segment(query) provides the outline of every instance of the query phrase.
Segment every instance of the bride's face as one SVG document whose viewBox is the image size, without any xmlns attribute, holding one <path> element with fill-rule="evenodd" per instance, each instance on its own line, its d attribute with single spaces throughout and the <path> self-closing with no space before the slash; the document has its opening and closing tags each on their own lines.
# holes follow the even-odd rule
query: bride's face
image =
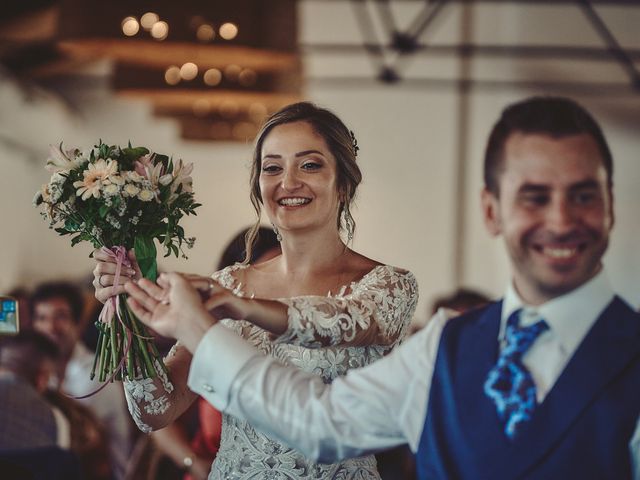
<svg viewBox="0 0 640 480">
<path fill-rule="evenodd" d="M 336 161 L 322 136 L 316 133 L 310 124 L 302 121 L 275 126 L 263 141 L 261 155 L 261 170 L 259 180 L 261 194 L 268 217 L 282 232 L 307 230 L 321 228 L 337 228 L 337 219 L 338 205 Z"/>
</svg>

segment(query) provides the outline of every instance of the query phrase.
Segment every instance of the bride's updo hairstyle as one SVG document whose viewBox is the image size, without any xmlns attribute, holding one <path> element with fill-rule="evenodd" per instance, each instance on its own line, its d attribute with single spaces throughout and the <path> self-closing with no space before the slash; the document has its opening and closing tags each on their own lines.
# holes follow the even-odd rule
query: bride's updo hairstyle
<svg viewBox="0 0 640 480">
<path fill-rule="evenodd" d="M 352 240 L 355 229 L 355 223 L 350 210 L 357 188 L 362 178 L 362 174 L 356 162 L 356 158 L 358 147 L 354 135 L 336 115 L 327 109 L 321 108 L 309 102 L 300 102 L 286 106 L 268 118 L 257 135 L 253 157 L 250 180 L 251 191 L 250 198 L 257 215 L 257 220 L 255 224 L 247 233 L 245 238 L 246 248 L 245 264 L 251 257 L 251 253 L 260 225 L 260 218 L 263 201 L 260 190 L 259 181 L 261 170 L 261 160 L 262 146 L 265 139 L 274 127 L 295 122 L 306 122 L 311 125 L 315 132 L 323 138 L 336 161 L 337 169 L 337 191 L 339 198 L 339 202 L 337 226 L 338 230 L 346 235 L 348 241 Z"/>
</svg>

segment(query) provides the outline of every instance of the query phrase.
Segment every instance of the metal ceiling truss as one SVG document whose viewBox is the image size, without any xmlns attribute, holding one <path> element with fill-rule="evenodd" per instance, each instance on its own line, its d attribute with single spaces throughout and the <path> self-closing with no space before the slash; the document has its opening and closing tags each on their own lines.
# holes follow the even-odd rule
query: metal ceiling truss
<svg viewBox="0 0 640 480">
<path fill-rule="evenodd" d="M 362 44 L 301 44 L 301 50 L 306 53 L 343 53 L 366 52 L 377 74 L 376 79 L 384 84 L 401 84 L 408 87 L 443 87 L 460 86 L 498 89 L 506 86 L 563 90 L 585 94 L 613 94 L 635 92 L 640 94 L 640 72 L 633 62 L 640 60 L 640 49 L 626 49 L 622 47 L 607 24 L 594 7 L 598 4 L 640 7 L 640 1 L 634 0 L 546 0 L 488 0 L 483 3 L 511 3 L 556 5 L 560 4 L 576 8 L 576 12 L 581 11 L 604 44 L 602 48 L 565 45 L 536 46 L 532 45 L 510 46 L 483 44 L 431 45 L 420 40 L 428 33 L 429 29 L 450 5 L 456 3 L 480 3 L 484 0 L 419 0 L 424 5 L 405 30 L 399 29 L 392 10 L 392 0 L 348 0 L 352 5 L 362 40 Z M 629 78 L 628 86 L 618 83 L 499 80 L 404 78 L 403 72 L 410 61 L 425 53 L 443 55 L 499 57 L 506 58 L 547 58 L 617 62 Z M 314 81 L 346 85 L 362 85 L 363 77 L 322 77 L 310 78 Z M 381 39 L 375 27 L 376 17 L 382 27 L 385 38 Z"/>
</svg>

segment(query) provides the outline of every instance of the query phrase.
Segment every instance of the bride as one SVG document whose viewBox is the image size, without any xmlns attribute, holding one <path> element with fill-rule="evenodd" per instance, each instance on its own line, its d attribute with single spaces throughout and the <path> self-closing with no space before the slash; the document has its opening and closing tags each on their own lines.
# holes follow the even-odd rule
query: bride
<svg viewBox="0 0 640 480">
<path fill-rule="evenodd" d="M 251 175 L 251 200 L 258 215 L 257 223 L 247 236 L 247 259 L 251 257 L 251 248 L 263 208 L 281 242 L 282 254 L 260 265 L 236 264 L 213 274 L 211 278 L 189 276 L 192 284 L 210 295 L 209 305 L 226 326 L 255 345 L 264 353 L 303 370 L 319 375 L 327 382 L 353 368 L 364 366 L 389 353 L 405 336 L 417 302 L 417 283 L 410 272 L 372 260 L 347 247 L 353 236 L 355 225 L 350 208 L 362 176 L 356 161 L 358 147 L 352 132 L 331 112 L 306 102 L 286 106 L 267 120 L 257 137 Z M 224 415 L 220 448 L 208 479 L 284 478 L 289 479 L 379 479 L 374 456 L 369 456 L 330 465 L 313 463 L 294 450 L 256 430 L 247 422 Z M 197 397 L 186 386 L 194 345 L 177 343 L 167 357 L 168 377 L 124 382 L 131 414 L 139 428 L 146 432 L 163 427 L 179 416 Z M 124 292 L 123 284 L 112 288 L 115 265 L 98 251 L 95 256 L 98 262 L 94 272 L 97 298 L 103 302 L 111 295 Z M 130 279 L 139 278 L 139 272 L 129 271 Z"/>
</svg>

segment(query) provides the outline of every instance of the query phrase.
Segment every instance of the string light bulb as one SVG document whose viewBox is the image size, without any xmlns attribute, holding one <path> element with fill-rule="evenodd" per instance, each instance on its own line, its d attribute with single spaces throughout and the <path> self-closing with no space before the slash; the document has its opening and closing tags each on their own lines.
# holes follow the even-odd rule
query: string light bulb
<svg viewBox="0 0 640 480">
<path fill-rule="evenodd" d="M 169 66 L 165 72 L 164 78 L 166 83 L 170 85 L 176 85 L 181 81 L 181 75 L 180 68 L 176 66 Z"/>
<path fill-rule="evenodd" d="M 144 29 L 148 31 L 152 29 L 153 25 L 157 23 L 160 19 L 158 15 L 156 13 L 152 12 L 147 12 L 141 16 L 140 23 Z"/>
<path fill-rule="evenodd" d="M 136 18 L 131 16 L 130 16 L 123 19 L 121 23 L 121 27 L 124 35 L 129 36 L 129 37 L 134 36 L 138 33 L 140 26 Z"/>
<path fill-rule="evenodd" d="M 215 37 L 215 32 L 212 26 L 208 24 L 202 24 L 197 28 L 196 32 L 196 36 L 200 42 L 208 42 L 212 41 Z"/>
<path fill-rule="evenodd" d="M 226 40 L 231 40 L 235 38 L 238 34 L 238 27 L 234 23 L 228 22 L 223 24 L 222 24 L 219 30 L 219 33 L 222 38 Z"/>
<path fill-rule="evenodd" d="M 251 86 L 255 84 L 257 79 L 257 75 L 255 71 L 251 69 L 243 69 L 240 73 L 238 77 L 238 81 L 242 86 L 247 87 Z"/>
<path fill-rule="evenodd" d="M 169 31 L 169 26 L 167 22 L 163 21 L 156 21 L 151 28 L 150 32 L 152 37 L 157 40 L 161 41 L 167 38 Z"/>
<path fill-rule="evenodd" d="M 198 72 L 198 68 L 196 64 L 191 62 L 186 62 L 188 63 L 183 64 L 180 70 L 180 75 L 182 79 L 187 81 L 192 80 L 197 76 Z"/>
<path fill-rule="evenodd" d="M 207 70 L 204 74 L 203 79 L 205 84 L 209 86 L 216 86 L 220 84 L 222 80 L 222 75 L 221 71 L 215 68 L 212 68 Z"/>
</svg>

